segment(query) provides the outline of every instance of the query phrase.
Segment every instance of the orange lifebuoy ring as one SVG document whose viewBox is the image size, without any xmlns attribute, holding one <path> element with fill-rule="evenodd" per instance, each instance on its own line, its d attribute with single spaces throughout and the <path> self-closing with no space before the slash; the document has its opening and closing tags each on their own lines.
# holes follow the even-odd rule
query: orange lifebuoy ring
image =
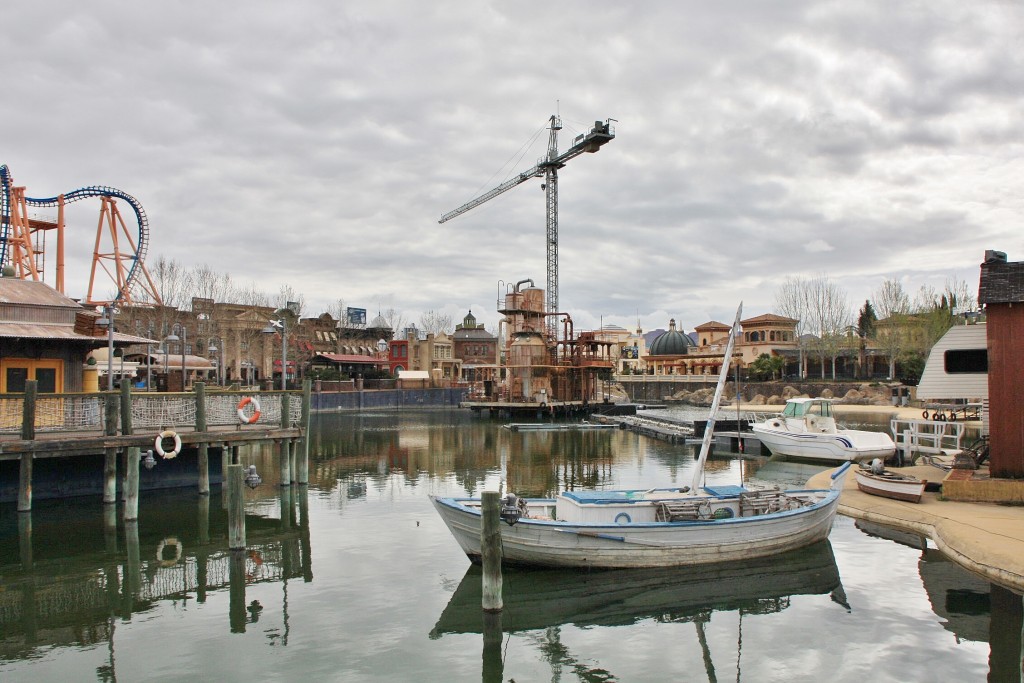
<svg viewBox="0 0 1024 683">
<path fill-rule="evenodd" d="M 237 412 L 239 421 L 243 424 L 252 424 L 258 421 L 261 413 L 260 405 L 256 397 L 246 396 L 237 404 Z M 249 404 L 253 405 L 254 411 L 251 416 L 246 416 L 244 409 Z"/>
</svg>

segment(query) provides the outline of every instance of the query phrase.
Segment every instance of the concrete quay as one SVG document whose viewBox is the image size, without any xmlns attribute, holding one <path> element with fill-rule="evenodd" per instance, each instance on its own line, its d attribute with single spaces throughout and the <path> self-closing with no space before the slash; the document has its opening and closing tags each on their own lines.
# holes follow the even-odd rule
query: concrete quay
<svg viewBox="0 0 1024 683">
<path fill-rule="evenodd" d="M 926 491 L 920 503 L 904 502 L 863 493 L 858 488 L 852 472 L 846 479 L 840 500 L 839 514 L 918 533 L 931 539 L 942 552 L 965 568 L 1017 593 L 1024 592 L 1024 506 L 947 500 L 939 493 Z M 930 481 L 940 481 L 949 474 L 935 467 L 917 466 L 891 469 Z M 809 488 L 828 488 L 832 469 L 814 475 L 808 482 Z"/>
</svg>

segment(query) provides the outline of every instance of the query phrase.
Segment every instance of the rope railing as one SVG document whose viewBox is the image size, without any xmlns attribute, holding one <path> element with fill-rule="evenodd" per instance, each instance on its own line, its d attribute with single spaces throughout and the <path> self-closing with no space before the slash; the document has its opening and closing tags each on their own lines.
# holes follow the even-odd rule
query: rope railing
<svg viewBox="0 0 1024 683">
<path fill-rule="evenodd" d="M 35 398 L 35 432 L 91 432 L 102 435 L 105 425 L 105 394 L 42 394 Z M 197 412 L 197 398 L 196 394 L 144 393 L 131 393 L 132 429 L 182 429 L 195 427 Z M 205 395 L 206 420 L 208 427 L 239 426 L 244 429 L 248 426 L 240 423 L 237 406 L 246 396 L 260 405 L 260 419 L 250 426 L 264 428 L 268 425 L 281 425 L 283 392 L 254 393 L 234 392 L 212 392 Z M 20 395 L 8 395 L 0 399 L 0 434 L 17 434 L 23 430 L 24 398 Z M 289 392 L 289 408 L 290 424 L 299 426 L 302 415 L 302 396 L 300 392 Z M 252 415 L 251 403 L 246 414 Z"/>
</svg>

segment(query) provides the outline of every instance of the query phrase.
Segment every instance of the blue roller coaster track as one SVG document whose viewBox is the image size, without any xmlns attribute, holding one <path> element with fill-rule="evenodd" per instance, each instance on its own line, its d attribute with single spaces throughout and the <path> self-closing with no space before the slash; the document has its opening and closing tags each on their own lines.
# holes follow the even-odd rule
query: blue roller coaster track
<svg viewBox="0 0 1024 683">
<path fill-rule="evenodd" d="M 142 205 L 132 196 L 118 189 L 106 186 L 88 186 L 63 194 L 64 202 L 68 203 L 96 197 L 105 197 L 123 200 L 129 204 L 135 213 L 138 231 L 135 241 L 135 251 L 129 258 L 131 263 L 123 288 L 117 292 L 114 301 L 119 301 L 126 297 L 132 290 L 142 273 L 149 242 L 148 220 Z M 10 190 L 13 184 L 8 166 L 0 164 L 0 184 L 2 191 L 0 198 L 0 213 L 2 217 L 0 224 L 0 264 L 6 263 L 9 257 L 8 250 L 11 228 L 11 201 Z M 45 198 L 25 198 L 25 204 L 36 207 L 53 207 L 59 204 L 59 196 Z"/>
</svg>

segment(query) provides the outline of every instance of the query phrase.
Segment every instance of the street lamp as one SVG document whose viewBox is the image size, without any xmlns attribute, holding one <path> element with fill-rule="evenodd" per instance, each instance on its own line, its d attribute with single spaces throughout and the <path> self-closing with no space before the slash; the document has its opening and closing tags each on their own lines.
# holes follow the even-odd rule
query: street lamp
<svg viewBox="0 0 1024 683">
<path fill-rule="evenodd" d="M 280 327 L 282 339 L 282 363 L 281 386 L 282 391 L 286 390 L 287 364 L 287 348 L 286 339 L 287 329 L 286 324 L 287 318 L 283 315 L 284 309 L 278 309 L 275 313 L 283 314 L 279 320 L 269 321 L 268 325 L 261 331 L 265 334 L 275 334 Z"/>
<path fill-rule="evenodd" d="M 113 382 L 114 328 L 114 308 L 109 305 L 105 305 L 103 309 L 103 316 L 96 321 L 96 325 L 107 327 L 108 345 L 108 390 L 112 391 L 114 387 Z"/>
<path fill-rule="evenodd" d="M 224 342 L 223 338 L 215 337 L 217 338 L 211 337 L 208 352 L 211 354 L 218 354 L 218 348 L 214 343 L 215 338 L 219 342 L 220 346 L 219 351 L 219 360 L 217 363 L 217 372 L 218 384 L 223 385 L 224 383 L 224 372 L 223 368 L 224 362 Z"/>
</svg>

